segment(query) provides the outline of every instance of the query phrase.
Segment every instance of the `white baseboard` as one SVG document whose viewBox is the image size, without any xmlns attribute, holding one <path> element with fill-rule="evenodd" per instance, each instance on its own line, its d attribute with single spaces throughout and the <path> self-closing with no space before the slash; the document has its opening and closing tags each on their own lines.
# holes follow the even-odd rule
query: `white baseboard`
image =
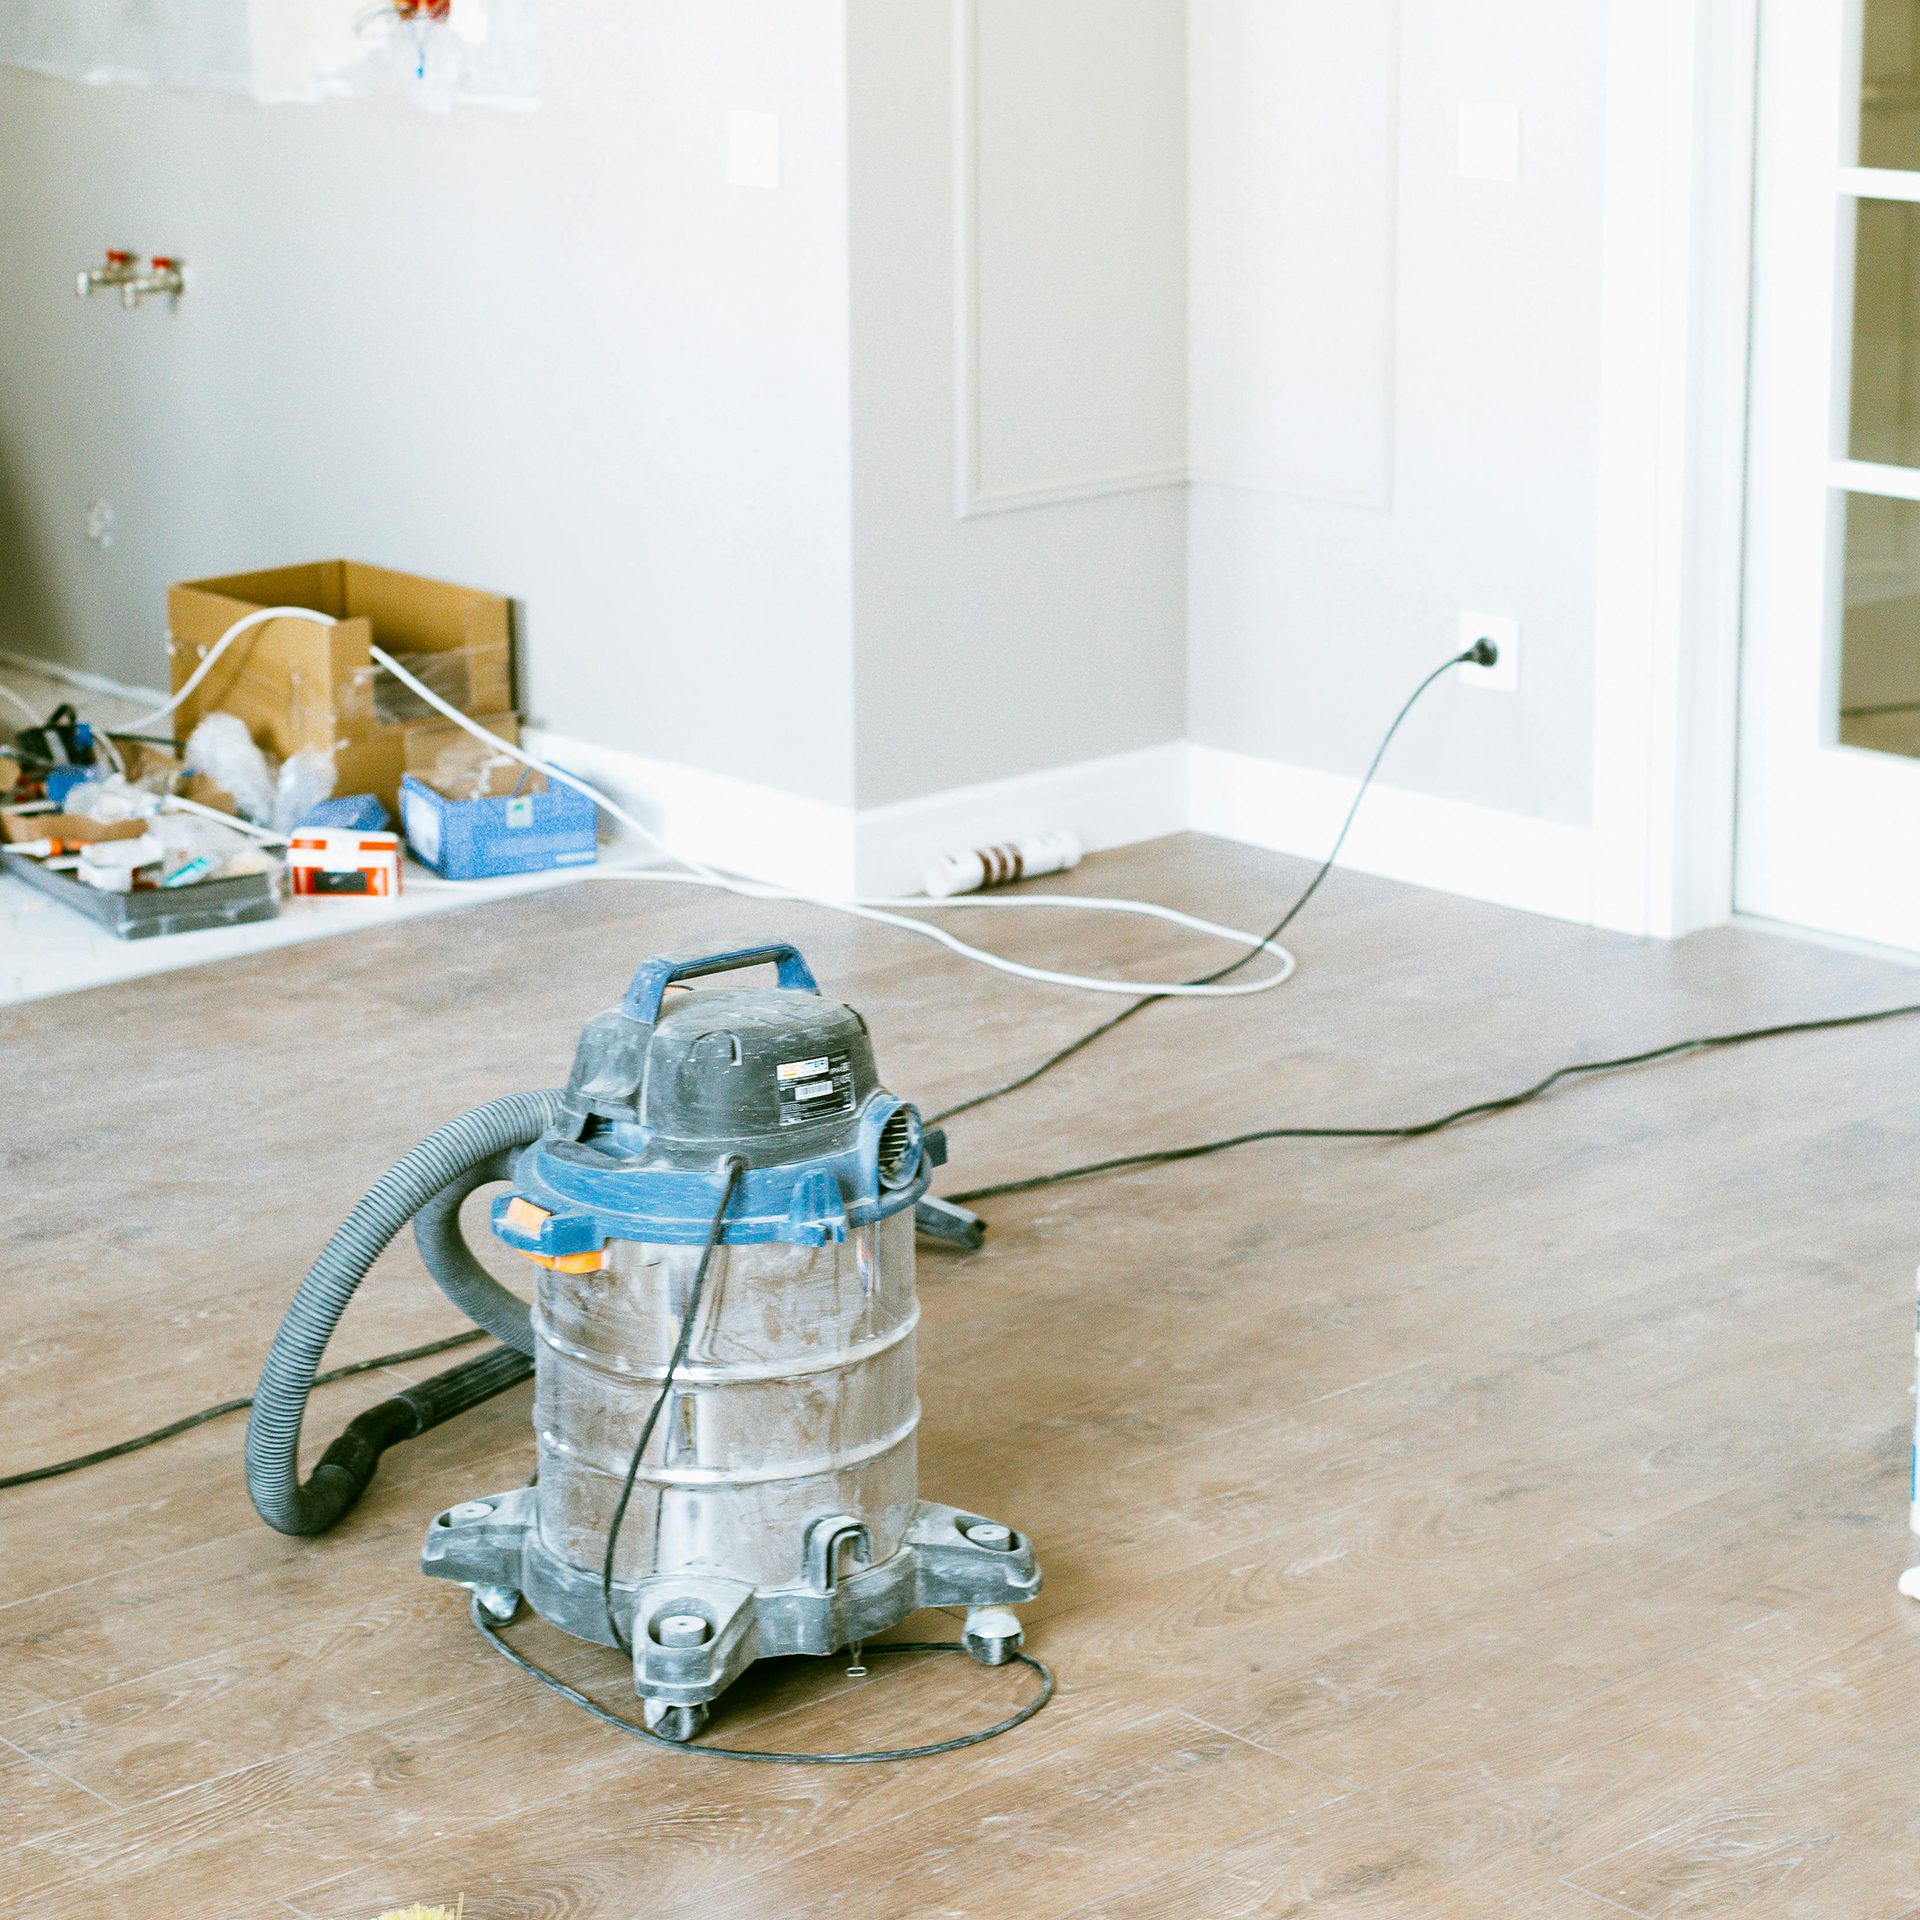
<svg viewBox="0 0 1920 1920">
<path fill-rule="evenodd" d="M 598 785 L 661 837 L 669 848 L 733 872 L 830 897 L 917 894 L 923 868 L 942 854 L 1027 833 L 1070 827 L 1091 852 L 1183 830 L 1187 812 L 1186 747 L 1174 743 L 859 812 L 684 765 L 631 754 L 530 727 L 523 736 L 529 750 Z"/>
<path fill-rule="evenodd" d="M 531 726 L 523 732 L 528 749 L 592 781 L 654 830 L 671 849 L 733 872 L 824 896 L 913 894 L 925 867 L 943 854 L 1034 832 L 1070 828 L 1092 852 L 1191 829 L 1307 858 L 1324 858 L 1356 789 L 1353 779 L 1219 748 L 1176 742 L 860 811 L 709 771 L 601 746 Z M 1595 890 L 1593 831 L 1381 785 L 1369 792 L 1340 864 L 1394 880 L 1582 923 L 1593 918 Z M 155 705 L 164 695 L 1 649 L 0 663 L 86 691 Z"/>
<path fill-rule="evenodd" d="M 1592 920 L 1594 891 L 1592 831 L 1377 784 L 1367 795 L 1339 864 L 1394 880 L 1582 923 Z M 1356 792 L 1357 780 L 1217 748 L 1189 746 L 1191 829 L 1312 859 L 1323 859 Z"/>
<path fill-rule="evenodd" d="M 855 871 L 861 893 L 882 896 L 919 893 L 924 869 L 943 854 L 991 845 L 1014 837 L 1061 829 L 1073 830 L 1089 852 L 1130 844 L 1183 830 L 1188 822 L 1186 748 L 1180 741 L 865 810 L 855 819 Z"/>
<path fill-rule="evenodd" d="M 825 896 L 915 894 L 923 867 L 944 853 L 1029 832 L 1071 827 L 1091 852 L 1191 829 L 1308 858 L 1324 856 L 1354 795 L 1355 780 L 1220 749 L 1175 743 L 859 812 L 674 763 L 654 761 L 530 728 L 528 747 L 601 786 L 655 830 L 671 848 L 726 869 Z M 1591 831 L 1378 785 L 1362 809 L 1340 864 L 1394 880 L 1577 922 L 1589 922 L 1594 901 Z"/>
<path fill-rule="evenodd" d="M 828 897 L 842 897 L 854 891 L 854 810 L 678 763 L 657 760 L 582 741 L 536 726 L 522 730 L 526 750 L 591 782 L 648 826 L 669 849 L 733 873 Z M 615 825 L 616 838 L 631 837 Z"/>
<path fill-rule="evenodd" d="M 136 704 L 144 709 L 156 706 L 167 698 L 166 694 L 154 689 L 135 686 L 20 652 L 0 648 L 0 667 L 8 667 L 63 685 Z"/>
<path fill-rule="evenodd" d="M 1330 846 L 1357 787 L 1354 779 L 1181 741 L 860 812 L 727 776 L 597 746 L 538 728 L 527 729 L 527 747 L 600 786 L 660 835 L 669 848 L 734 872 L 829 897 L 915 894 L 923 867 L 942 854 L 1031 832 L 1070 827 L 1093 852 L 1189 829 L 1316 859 Z M 1582 923 L 1591 921 L 1594 892 L 1591 831 L 1379 785 L 1362 809 L 1340 864 L 1394 880 Z"/>
</svg>

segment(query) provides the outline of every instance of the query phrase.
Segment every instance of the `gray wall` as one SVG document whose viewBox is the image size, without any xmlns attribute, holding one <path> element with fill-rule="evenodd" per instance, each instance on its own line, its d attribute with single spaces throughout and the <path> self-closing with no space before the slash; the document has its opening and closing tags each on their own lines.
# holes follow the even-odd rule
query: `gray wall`
<svg viewBox="0 0 1920 1920">
<path fill-rule="evenodd" d="M 948 0 L 850 0 L 849 27 L 858 801 L 866 807 L 1180 739 L 1184 732 L 1185 203 L 1185 0 L 961 0 L 959 46 Z M 978 443 L 958 518 L 956 404 L 974 421 Z M 972 218 L 955 237 L 955 173 L 972 159 Z M 956 114 L 956 92 L 970 57 L 972 112 Z M 973 343 L 956 371 L 956 329 Z"/>
<path fill-rule="evenodd" d="M 161 591 L 168 578 L 337 551 L 498 588 L 523 600 L 527 707 L 559 733 L 863 808 L 1179 739 L 1352 773 L 1417 675 L 1452 649 L 1460 609 L 1514 614 L 1523 622 L 1524 686 L 1517 700 L 1444 688 L 1395 752 L 1392 783 L 1576 825 L 1590 817 L 1603 0 L 1350 0 L 650 0 L 622 9 L 544 0 L 541 109 L 438 117 L 376 104 L 265 108 L 218 96 L 84 90 L 0 71 L 0 643 L 136 681 L 161 675 Z M 72 300 L 72 269 L 119 240 L 188 257 L 194 286 L 177 316 Z M 1524 176 L 1513 185 L 1457 177 L 1454 115 L 1461 100 L 1515 101 L 1523 110 Z M 724 114 L 738 106 L 783 116 L 786 176 L 777 194 L 725 183 Z M 120 544 L 103 554 L 80 531 L 96 494 L 119 510 Z"/>
<path fill-rule="evenodd" d="M 1514 699 L 1444 685 L 1393 751 L 1391 784 L 1578 826 L 1591 817 L 1605 0 L 1350 0 L 1192 0 L 1194 469 L 1190 548 L 1190 736 L 1205 744 L 1324 770 L 1357 774 L 1390 716 L 1422 673 L 1454 650 L 1461 611 L 1512 615 L 1522 622 L 1522 689 Z M 1472 100 L 1522 108 L 1522 173 L 1517 183 L 1462 179 L 1456 168 L 1458 106 Z"/>
<path fill-rule="evenodd" d="M 839 0 L 544 0 L 539 109 L 435 114 L 379 103 L 268 107 L 214 94 L 85 88 L 0 71 L 0 645 L 141 684 L 165 679 L 163 589 L 169 579 L 341 553 L 508 592 L 524 602 L 523 693 L 529 712 L 560 732 L 845 803 L 852 797 L 844 10 Z M 111 243 L 182 255 L 191 287 L 177 314 L 74 300 L 71 275 Z M 724 116 L 731 107 L 777 112 L 783 118 L 785 177 L 777 194 L 727 184 Z M 83 511 L 95 496 L 116 507 L 119 542 L 103 553 L 82 536 Z"/>
</svg>

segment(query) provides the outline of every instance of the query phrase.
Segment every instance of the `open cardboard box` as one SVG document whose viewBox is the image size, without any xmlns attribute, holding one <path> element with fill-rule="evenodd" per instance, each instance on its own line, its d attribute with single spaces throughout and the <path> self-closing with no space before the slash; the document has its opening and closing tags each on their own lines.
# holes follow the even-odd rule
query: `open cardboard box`
<svg viewBox="0 0 1920 1920">
<path fill-rule="evenodd" d="M 147 824 L 141 820 L 101 821 L 84 816 L 64 813 L 0 809 L 0 843 L 16 845 L 51 839 L 78 845 L 141 837 Z"/>
<path fill-rule="evenodd" d="M 447 722 L 438 727 L 421 727 L 410 730 L 405 771 L 450 801 L 468 801 L 511 792 L 524 781 L 524 791 L 545 793 L 547 778 Z M 484 723 L 509 743 L 518 746 L 518 721 L 509 716 L 506 726 Z"/>
<path fill-rule="evenodd" d="M 203 714 L 221 710 L 241 717 L 258 744 L 283 759 L 304 748 L 331 749 L 336 756 L 336 794 L 374 793 L 394 812 L 403 771 L 435 756 L 432 736 L 445 734 L 450 722 L 417 718 L 422 707 L 373 665 L 368 649 L 375 642 L 397 657 L 428 656 L 421 678 L 491 730 L 517 740 L 512 721 L 510 603 L 505 597 L 337 558 L 298 566 L 175 584 L 168 593 L 170 683 L 177 692 L 234 620 L 267 605 L 300 605 L 335 617 L 333 627 L 287 617 L 269 621 L 239 637 L 177 712 L 174 723 L 183 742 Z"/>
</svg>

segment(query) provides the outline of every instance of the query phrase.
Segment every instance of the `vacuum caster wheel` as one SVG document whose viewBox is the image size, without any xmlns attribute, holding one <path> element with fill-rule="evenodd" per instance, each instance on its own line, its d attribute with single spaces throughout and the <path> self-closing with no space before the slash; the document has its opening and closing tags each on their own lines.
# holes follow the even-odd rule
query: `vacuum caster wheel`
<svg viewBox="0 0 1920 1920">
<path fill-rule="evenodd" d="M 983 1666 L 994 1667 L 1010 1663 L 1022 1648 L 1023 1634 L 1017 1617 L 1010 1609 L 998 1607 L 972 1609 L 967 1615 L 963 1642 L 971 1657 Z"/>
<path fill-rule="evenodd" d="M 1009 1664 L 1022 1647 L 1023 1637 L 1019 1631 L 1010 1636 L 992 1637 L 969 1634 L 965 1635 L 965 1646 L 970 1655 L 982 1666 L 993 1667 Z"/>
<path fill-rule="evenodd" d="M 472 1590 L 482 1612 L 491 1623 L 497 1626 L 508 1626 L 517 1618 L 521 1605 L 521 1596 L 516 1590 L 504 1587 L 476 1586 Z"/>
<path fill-rule="evenodd" d="M 703 1705 L 684 1705 L 646 1700 L 643 1704 L 643 1719 L 648 1730 L 663 1739 L 678 1743 L 686 1743 L 695 1738 L 706 1725 L 708 1718 L 708 1708 Z"/>
</svg>

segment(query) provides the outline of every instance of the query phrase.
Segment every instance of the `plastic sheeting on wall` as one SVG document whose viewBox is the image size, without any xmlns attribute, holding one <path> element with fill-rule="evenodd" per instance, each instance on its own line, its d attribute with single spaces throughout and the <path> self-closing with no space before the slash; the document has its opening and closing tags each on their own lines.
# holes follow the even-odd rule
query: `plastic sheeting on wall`
<svg viewBox="0 0 1920 1920">
<path fill-rule="evenodd" d="M 536 0 L 452 0 L 441 20 L 376 0 L 5 0 L 0 6 L 0 62 L 92 85 L 135 84 L 245 92 L 265 100 L 315 100 L 339 96 L 410 97 L 431 107 L 463 102 L 527 107 L 537 103 Z"/>
</svg>

